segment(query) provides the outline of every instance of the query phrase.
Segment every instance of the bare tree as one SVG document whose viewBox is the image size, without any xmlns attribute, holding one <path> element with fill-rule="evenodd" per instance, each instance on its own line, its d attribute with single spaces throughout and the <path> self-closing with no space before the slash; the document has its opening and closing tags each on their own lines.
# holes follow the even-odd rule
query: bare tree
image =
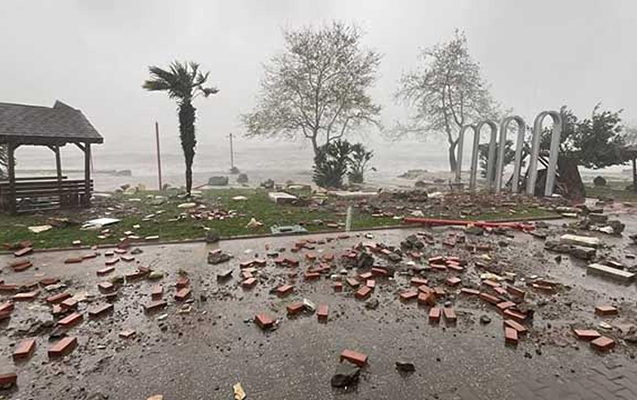
<svg viewBox="0 0 637 400">
<path fill-rule="evenodd" d="M 310 140 L 316 155 L 320 146 L 341 138 L 349 132 L 370 125 L 379 125 L 380 107 L 373 103 L 367 91 L 374 83 L 381 57 L 376 51 L 363 48 L 361 42 L 362 33 L 358 27 L 338 22 L 317 28 L 311 27 L 284 31 L 285 49 L 282 53 L 275 55 L 265 67 L 265 75 L 261 83 L 261 90 L 256 107 L 251 113 L 242 116 L 242 121 L 247 130 L 247 136 L 284 137 L 290 139 L 301 137 Z"/>
<path fill-rule="evenodd" d="M 399 88 L 395 95 L 396 99 L 403 102 L 414 111 L 408 124 L 399 124 L 393 132 L 398 138 L 410 133 L 422 136 L 441 134 L 445 136 L 449 146 L 449 164 L 452 171 L 456 169 L 456 147 L 458 143 L 458 135 L 460 128 L 466 124 L 477 122 L 483 119 L 495 117 L 497 113 L 497 105 L 490 95 L 488 87 L 480 75 L 480 65 L 470 57 L 466 37 L 463 32 L 456 30 L 453 38 L 448 42 L 438 44 L 423 51 L 420 56 L 422 65 L 417 69 L 406 74 L 401 78 Z"/>
</svg>

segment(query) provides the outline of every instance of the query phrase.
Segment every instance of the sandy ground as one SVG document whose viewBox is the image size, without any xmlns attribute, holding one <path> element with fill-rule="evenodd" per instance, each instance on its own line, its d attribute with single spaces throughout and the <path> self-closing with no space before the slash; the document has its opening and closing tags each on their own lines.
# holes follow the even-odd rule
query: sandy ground
<svg viewBox="0 0 637 400">
<path fill-rule="evenodd" d="M 5 267 L 0 277 L 8 283 L 25 283 L 51 276 L 59 277 L 68 287 L 64 290 L 88 299 L 78 304 L 85 320 L 69 330 L 68 335 L 78 337 L 79 347 L 59 361 L 47 358 L 52 321 L 44 290 L 37 301 L 17 303 L 11 319 L 0 325 L 0 372 L 17 371 L 19 387 L 0 392 L 7 399 L 144 399 L 155 394 L 163 394 L 165 399 L 232 399 L 232 385 L 241 381 L 249 399 L 387 399 L 420 398 L 455 399 L 459 388 L 468 386 L 488 399 L 505 398 L 515 382 L 533 377 L 575 374 L 605 359 L 630 360 L 636 349 L 621 341 L 614 353 L 601 355 L 591 350 L 587 343 L 576 341 L 570 331 L 570 324 L 595 328 L 603 320 L 593 314 L 594 305 L 613 304 L 621 307 L 621 316 L 607 321 L 611 323 L 632 322 L 637 294 L 635 285 L 626 286 L 587 275 L 582 263 L 565 259 L 557 265 L 552 254 L 543 251 L 543 241 L 518 232 L 512 240 L 496 235 L 468 239 L 493 245 L 492 258 L 520 277 L 535 274 L 568 285 L 553 296 L 529 291 L 528 301 L 537 307 L 532 333 L 515 348 L 505 346 L 501 318 L 497 311 L 475 298 L 457 295 L 450 288 L 441 304 L 448 301 L 455 306 L 459 319 L 456 326 L 428 324 L 427 310 L 414 303 L 402 304 L 396 294 L 407 288 L 413 273 L 408 265 L 399 268 L 394 280 L 379 280 L 372 297 L 379 300 L 379 307 L 371 311 L 346 288 L 343 293 L 334 293 L 328 276 L 315 283 L 302 280 L 308 262 L 303 260 L 295 278 L 288 277 L 289 269 L 276 267 L 272 261 L 258 273 L 259 282 L 253 290 L 241 289 L 239 262 L 266 256 L 265 244 L 271 249 L 288 248 L 282 255 L 303 259 L 305 251 L 294 255 L 288 251 L 299 238 L 287 237 L 222 241 L 219 247 L 236 257 L 226 264 L 207 265 L 206 254 L 218 245 L 195 244 L 144 246 L 135 261 L 117 263 L 116 273 L 131 273 L 139 266 L 149 266 L 166 273 L 162 280 L 168 305 L 167 309 L 147 315 L 142 307 L 151 301 L 150 290 L 155 283 L 144 279 L 120 286 L 112 314 L 96 320 L 89 319 L 86 310 L 104 302 L 95 285 L 106 278 L 96 276 L 96 271 L 104 267 L 104 255 L 78 264 L 63 264 L 64 259 L 91 252 L 87 250 L 36 253 L 30 257 L 35 266 L 19 274 Z M 363 369 L 360 384 L 346 390 L 332 388 L 329 383 L 343 349 L 357 350 L 369 355 L 369 365 Z M 312 253 L 338 255 L 363 240 L 395 245 L 418 229 L 373 232 L 374 239 L 365 239 L 362 234 L 320 245 Z M 472 262 L 482 255 L 471 254 L 460 248 L 443 248 L 440 241 L 456 229 L 433 229 L 438 244 L 425 248 L 424 255 L 456 255 L 470 262 L 465 272 L 459 275 L 465 286 L 478 286 L 479 275 Z M 329 322 L 318 323 L 315 313 L 288 319 L 284 306 L 304 298 L 330 306 Z M 193 293 L 190 313 L 178 313 L 183 306 L 173 299 L 179 269 L 188 273 Z M 32 359 L 15 365 L 11 358 L 14 344 L 27 337 L 37 337 L 37 347 Z M 637 251 L 626 238 L 601 237 L 610 246 L 603 254 L 613 255 L 632 265 L 624 254 Z M 255 314 L 265 312 L 280 320 L 277 330 L 264 332 L 251 322 Z M 286 281 L 295 285 L 295 293 L 283 300 L 268 292 Z M 398 373 L 393 363 L 402 359 L 416 364 L 415 374 Z M 227 283 L 216 282 L 216 272 L 232 267 L 234 277 Z M 441 284 L 448 274 L 428 271 L 424 274 L 434 285 Z M 628 225 L 628 233 L 637 226 L 637 218 L 623 211 L 622 218 Z M 119 338 L 119 331 L 133 329 L 138 333 L 131 339 Z M 488 315 L 493 321 L 487 325 L 479 324 L 480 315 Z M 310 235 L 302 238 L 319 240 L 335 235 Z M 14 256 L 0 256 L 0 265 L 7 265 Z M 375 260 L 380 266 L 389 263 L 383 259 Z M 506 248 L 497 244 L 505 239 Z M 551 222 L 558 228 L 562 222 Z"/>
</svg>

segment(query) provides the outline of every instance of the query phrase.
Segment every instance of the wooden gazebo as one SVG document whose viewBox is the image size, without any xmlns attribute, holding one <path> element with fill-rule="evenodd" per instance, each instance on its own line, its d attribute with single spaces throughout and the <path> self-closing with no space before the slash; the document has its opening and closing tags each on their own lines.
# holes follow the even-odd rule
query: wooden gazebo
<svg viewBox="0 0 637 400">
<path fill-rule="evenodd" d="M 4 103 L 0 103 L 0 145 L 6 146 L 8 158 L 7 179 L 0 181 L 0 208 L 11 213 L 78 206 L 89 206 L 92 193 L 91 167 L 91 144 L 103 144 L 103 138 L 80 111 L 57 100 L 52 108 L 46 107 Z M 14 153 L 21 146 L 45 146 L 52 150 L 55 155 L 57 175 L 53 177 L 22 177 L 16 178 Z M 70 180 L 62 174 L 60 148 L 69 143 L 73 144 L 84 152 L 84 179 Z"/>
</svg>

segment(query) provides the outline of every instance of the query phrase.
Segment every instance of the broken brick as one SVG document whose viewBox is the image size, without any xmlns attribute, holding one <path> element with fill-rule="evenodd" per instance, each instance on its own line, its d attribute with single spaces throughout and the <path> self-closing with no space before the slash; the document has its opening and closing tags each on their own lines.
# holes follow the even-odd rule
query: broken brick
<svg viewBox="0 0 637 400">
<path fill-rule="evenodd" d="M 505 302 L 501 302 L 496 305 L 498 309 L 502 312 L 504 312 L 506 309 L 511 308 L 516 306 L 516 304 L 510 301 L 503 301 Z"/>
<path fill-rule="evenodd" d="M 295 315 L 304 310 L 305 306 L 302 302 L 296 302 L 294 303 L 290 304 L 286 307 L 288 315 Z"/>
<path fill-rule="evenodd" d="M 0 293 L 13 293 L 19 290 L 20 288 L 20 286 L 15 284 L 0 284 Z"/>
<path fill-rule="evenodd" d="M 244 280 L 242 283 L 242 287 L 245 288 L 252 288 L 256 285 L 257 281 L 256 278 L 251 278 Z"/>
<path fill-rule="evenodd" d="M 528 329 L 519 323 L 513 320 L 507 319 L 508 320 L 504 320 L 503 324 L 505 328 L 508 327 L 515 329 L 518 333 L 520 335 L 526 334 L 528 331 Z"/>
<path fill-rule="evenodd" d="M 615 342 L 613 339 L 603 336 L 601 336 L 591 341 L 591 347 L 599 351 L 605 352 L 610 350 L 614 348 L 615 346 Z"/>
<path fill-rule="evenodd" d="M 489 294 L 482 292 L 479 295 L 480 298 L 485 301 L 491 304 L 496 305 L 501 302 L 498 298 Z"/>
<path fill-rule="evenodd" d="M 163 286 L 161 285 L 154 285 L 151 291 L 151 296 L 154 300 L 158 300 L 162 298 L 163 296 Z"/>
<path fill-rule="evenodd" d="M 510 309 L 507 309 L 502 313 L 506 316 L 519 322 L 523 322 L 525 321 L 527 316 L 524 314 L 514 310 Z"/>
<path fill-rule="evenodd" d="M 351 286 L 352 288 L 356 288 L 360 286 L 360 282 L 357 279 L 353 278 L 347 278 L 346 281 L 350 287 Z"/>
<path fill-rule="evenodd" d="M 82 262 L 82 258 L 74 257 L 76 258 L 69 258 L 64 261 L 64 264 L 71 264 L 80 263 Z"/>
<path fill-rule="evenodd" d="M 480 293 L 479 291 L 474 289 L 468 288 L 462 288 L 460 291 L 461 294 L 472 295 L 478 296 Z"/>
<path fill-rule="evenodd" d="M 31 247 L 25 247 L 21 249 L 14 252 L 14 256 L 17 257 L 26 256 L 24 255 L 30 254 L 33 250 L 33 248 Z"/>
<path fill-rule="evenodd" d="M 286 284 L 282 285 L 275 289 L 277 295 L 280 297 L 284 297 L 288 295 L 294 291 L 294 287 L 290 285 Z"/>
<path fill-rule="evenodd" d="M 102 276 L 110 273 L 114 271 L 116 269 L 113 267 L 108 267 L 101 269 L 95 272 L 98 276 Z"/>
<path fill-rule="evenodd" d="M 494 287 L 493 290 L 500 296 L 506 296 L 508 292 L 502 287 Z"/>
<path fill-rule="evenodd" d="M 371 289 L 374 289 L 375 287 L 375 280 L 369 279 L 365 282 L 365 286 L 366 286 Z"/>
<path fill-rule="evenodd" d="M 163 308 L 167 306 L 167 305 L 166 301 L 162 300 L 156 300 L 144 306 L 146 312 L 147 311 L 148 312 Z"/>
<path fill-rule="evenodd" d="M 457 321 L 457 317 L 455 311 L 452 307 L 443 307 L 443 312 L 445 320 L 448 324 L 455 324 Z"/>
<path fill-rule="evenodd" d="M 516 297 L 524 298 L 526 294 L 526 292 L 516 287 L 511 285 L 507 285 L 506 290 L 508 293 Z"/>
<path fill-rule="evenodd" d="M 57 284 L 60 280 L 57 278 L 44 278 L 39 281 L 39 284 L 43 286 L 47 286 Z"/>
<path fill-rule="evenodd" d="M 327 321 L 328 317 L 329 309 L 328 305 L 323 304 L 318 306 L 317 316 L 319 321 L 323 322 Z"/>
<path fill-rule="evenodd" d="M 181 288 L 183 289 L 178 290 L 175 295 L 175 299 L 178 301 L 185 301 L 189 296 L 190 298 L 191 290 L 190 288 Z"/>
<path fill-rule="evenodd" d="M 99 290 L 103 292 L 109 292 L 114 290 L 115 288 L 115 287 L 112 283 L 108 282 L 101 282 L 97 284 Z"/>
<path fill-rule="evenodd" d="M 575 335 L 576 335 L 578 339 L 588 341 L 593 340 L 598 338 L 602 335 L 600 333 L 594 330 L 576 329 L 573 330 L 573 331 Z"/>
<path fill-rule="evenodd" d="M 482 280 L 482 284 L 486 286 L 488 286 L 492 288 L 500 287 L 501 285 L 498 283 L 494 281 L 488 279 L 483 281 Z"/>
<path fill-rule="evenodd" d="M 60 306 L 65 309 L 72 309 L 76 307 L 78 302 L 78 301 L 71 297 L 66 299 L 60 303 Z"/>
<path fill-rule="evenodd" d="M 610 306 L 597 306 L 595 309 L 595 314 L 602 316 L 609 316 L 618 315 L 618 310 L 616 307 Z"/>
<path fill-rule="evenodd" d="M 388 273 L 387 269 L 379 267 L 373 267 L 371 270 L 372 274 L 375 276 L 387 276 L 388 274 Z"/>
<path fill-rule="evenodd" d="M 360 367 L 366 366 L 367 361 L 367 355 L 355 351 L 349 350 L 343 350 L 340 356 L 340 361 L 346 360 Z"/>
<path fill-rule="evenodd" d="M 38 296 L 40 292 L 39 290 L 35 290 L 35 291 L 19 293 L 14 295 L 12 298 L 15 301 L 30 301 L 34 300 Z"/>
<path fill-rule="evenodd" d="M 418 296 L 418 292 L 417 292 L 413 290 L 409 290 L 407 291 L 401 292 L 399 296 L 402 301 L 410 301 L 416 299 Z"/>
<path fill-rule="evenodd" d="M 109 312 L 113 311 L 114 307 L 113 304 L 105 304 L 91 309 L 89 309 L 88 314 L 89 312 L 89 317 L 93 317 L 93 318 L 101 316 Z"/>
<path fill-rule="evenodd" d="M 272 328 L 272 327 L 274 323 L 273 319 L 271 318 L 266 314 L 257 314 L 254 319 L 255 323 L 262 329 L 264 330 Z"/>
<path fill-rule="evenodd" d="M 120 259 L 118 258 L 113 258 L 105 261 L 105 265 L 107 266 L 111 266 L 114 265 L 120 261 Z"/>
<path fill-rule="evenodd" d="M 119 332 L 119 336 L 122 338 L 127 339 L 135 335 L 136 335 L 136 331 L 132 330 L 127 330 Z"/>
<path fill-rule="evenodd" d="M 514 329 L 509 327 L 505 327 L 505 343 L 513 345 L 517 345 L 518 343 L 518 334 L 517 330 Z"/>
<path fill-rule="evenodd" d="M 359 279 L 363 280 L 367 280 L 371 278 L 372 278 L 373 274 L 371 272 L 367 272 L 359 275 Z"/>
<path fill-rule="evenodd" d="M 46 302 L 50 304 L 56 304 L 61 302 L 65 300 L 70 297 L 71 297 L 71 294 L 67 292 L 63 293 L 61 293 L 56 295 L 50 296 L 46 298 Z"/>
<path fill-rule="evenodd" d="M 14 371 L 10 373 L 6 373 L 0 374 L 0 387 L 8 387 L 17 384 L 17 375 Z"/>
<path fill-rule="evenodd" d="M 355 296 L 356 298 L 361 299 L 366 299 L 371 293 L 372 289 L 366 286 L 363 286 L 356 291 Z"/>
<path fill-rule="evenodd" d="M 447 267 L 444 265 L 438 264 L 435 264 L 431 265 L 431 267 L 434 271 L 444 272 L 447 271 Z"/>
<path fill-rule="evenodd" d="M 73 313 L 58 321 L 58 324 L 65 327 L 70 327 L 75 325 L 83 320 L 83 318 L 82 314 L 77 313 Z"/>
<path fill-rule="evenodd" d="M 312 281 L 312 280 L 316 280 L 320 278 L 320 274 L 316 272 L 305 272 L 304 276 L 305 280 Z"/>
<path fill-rule="evenodd" d="M 189 286 L 190 285 L 190 281 L 188 277 L 182 276 L 177 280 L 176 285 L 177 289 L 181 289 Z"/>
<path fill-rule="evenodd" d="M 135 257 L 133 256 L 127 255 L 124 255 L 120 256 L 120 258 L 121 260 L 127 262 L 131 262 L 135 260 Z"/>
<path fill-rule="evenodd" d="M 13 357 L 14 361 L 30 358 L 34 351 L 36 343 L 36 338 L 30 338 L 22 341 L 17 345 L 13 353 Z"/>
<path fill-rule="evenodd" d="M 413 286 L 418 286 L 425 285 L 429 284 L 427 280 L 422 278 L 415 277 L 410 280 L 410 284 Z"/>
<path fill-rule="evenodd" d="M 433 257 L 429 258 L 428 263 L 431 264 L 441 264 L 445 262 L 443 257 L 441 256 L 435 256 L 437 257 Z"/>
<path fill-rule="evenodd" d="M 422 285 L 418 287 L 418 291 L 426 293 L 433 292 L 433 289 L 432 289 L 426 285 Z"/>
<path fill-rule="evenodd" d="M 441 309 L 438 307 L 432 307 L 429 312 L 429 315 L 428 315 L 430 323 L 438 323 L 440 319 L 441 313 Z"/>
<path fill-rule="evenodd" d="M 418 303 L 424 305 L 434 306 L 436 302 L 436 298 L 433 292 L 423 292 L 418 295 Z"/>
<path fill-rule="evenodd" d="M 450 277 L 446 279 L 445 283 L 450 286 L 455 286 L 461 283 L 461 279 L 457 277 Z"/>
<path fill-rule="evenodd" d="M 59 357 L 67 355 L 75 349 L 77 345 L 77 337 L 66 337 L 56 342 L 50 349 L 49 347 L 48 353 L 49 357 Z"/>
<path fill-rule="evenodd" d="M 333 288 L 334 292 L 342 292 L 343 288 L 343 287 L 342 283 L 338 282 L 336 282 L 335 284 L 334 282 Z"/>
<path fill-rule="evenodd" d="M 82 259 L 91 259 L 96 258 L 98 254 L 96 253 L 89 253 L 84 255 L 83 254 Z"/>
<path fill-rule="evenodd" d="M 13 311 L 14 307 L 14 303 L 10 301 L 6 301 L 8 302 L 5 302 L 0 305 L 0 312 L 9 312 Z"/>
<path fill-rule="evenodd" d="M 11 266 L 15 272 L 21 272 L 33 266 L 33 264 L 28 260 L 24 260 L 14 263 L 12 263 Z"/>
<path fill-rule="evenodd" d="M 464 270 L 464 269 L 460 264 L 452 263 L 447 263 L 447 268 L 457 272 L 463 272 Z"/>
</svg>

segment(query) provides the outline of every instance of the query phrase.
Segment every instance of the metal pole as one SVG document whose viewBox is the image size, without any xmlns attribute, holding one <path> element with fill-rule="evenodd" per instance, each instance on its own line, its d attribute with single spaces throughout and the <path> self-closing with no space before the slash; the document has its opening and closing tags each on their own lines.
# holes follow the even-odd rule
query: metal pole
<svg viewBox="0 0 637 400">
<path fill-rule="evenodd" d="M 234 169 L 233 150 L 233 137 L 232 133 L 229 134 L 230 146 L 230 155 L 231 167 L 231 171 L 235 170 Z"/>
<path fill-rule="evenodd" d="M 157 155 L 158 173 L 159 191 L 161 191 L 163 187 L 162 182 L 161 161 L 160 152 L 159 131 L 159 126 L 158 122 L 155 122 L 156 140 L 156 151 Z"/>
</svg>

